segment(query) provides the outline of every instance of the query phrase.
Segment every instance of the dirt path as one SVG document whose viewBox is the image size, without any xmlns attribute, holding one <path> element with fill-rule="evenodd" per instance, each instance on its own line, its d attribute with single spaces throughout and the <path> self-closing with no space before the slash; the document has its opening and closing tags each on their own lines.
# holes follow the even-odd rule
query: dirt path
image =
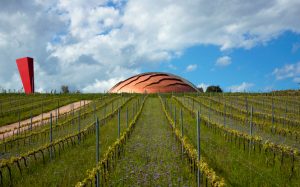
<svg viewBox="0 0 300 187">
<path fill-rule="evenodd" d="M 48 112 L 42 113 L 44 114 L 39 114 L 38 116 L 34 116 L 32 119 L 32 125 L 33 129 L 34 127 L 42 125 L 46 123 L 50 117 L 51 112 L 53 116 L 54 119 L 57 111 L 56 110 L 58 109 L 55 109 Z M 59 115 L 62 115 L 69 112 L 74 108 L 74 110 L 78 109 L 83 106 L 88 104 L 92 101 L 88 100 L 82 100 L 80 101 L 79 101 L 60 107 L 58 111 L 59 111 Z M 1 140 L 4 138 L 11 136 L 14 134 L 18 133 L 19 122 L 17 122 L 4 126 L 0 127 L 0 132 L 8 131 L 8 132 L 1 134 L 0 139 Z M 20 123 L 21 129 L 20 127 L 20 132 L 21 132 L 28 129 L 28 126 L 23 126 L 30 123 L 31 119 L 29 118 L 25 120 L 22 120 Z M 43 122 L 42 120 L 43 118 Z"/>
<path fill-rule="evenodd" d="M 150 97 L 146 101 L 143 111 L 140 118 L 137 123 L 131 138 L 128 141 L 125 146 L 125 154 L 118 162 L 116 166 L 110 175 L 109 184 L 111 186 L 168 186 L 172 185 L 179 186 L 194 186 L 195 177 L 189 172 L 189 166 L 181 159 L 181 148 L 175 138 L 168 123 L 166 118 L 163 113 L 159 99 Z"/>
</svg>

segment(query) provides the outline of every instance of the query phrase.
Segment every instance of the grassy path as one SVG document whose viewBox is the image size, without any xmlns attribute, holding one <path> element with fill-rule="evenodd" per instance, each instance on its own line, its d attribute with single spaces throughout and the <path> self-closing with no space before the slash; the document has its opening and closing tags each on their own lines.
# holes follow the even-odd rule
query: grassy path
<svg viewBox="0 0 300 187">
<path fill-rule="evenodd" d="M 194 175 L 190 173 L 188 165 L 181 158 L 181 146 L 176 142 L 160 105 L 160 100 L 156 97 L 151 97 L 146 100 L 144 108 L 132 136 L 125 146 L 125 154 L 118 162 L 116 167 L 111 173 L 109 182 L 111 186 L 168 186 L 172 184 L 176 186 L 194 186 L 195 179 Z"/>
</svg>

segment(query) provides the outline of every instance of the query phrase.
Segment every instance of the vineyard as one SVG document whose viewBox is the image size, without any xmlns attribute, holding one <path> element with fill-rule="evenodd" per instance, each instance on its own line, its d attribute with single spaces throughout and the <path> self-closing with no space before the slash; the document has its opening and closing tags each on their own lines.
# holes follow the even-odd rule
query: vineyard
<svg viewBox="0 0 300 187">
<path fill-rule="evenodd" d="M 0 186 L 170 186 L 289 186 L 300 186 L 300 96 L 281 93 L 276 95 L 272 94 L 227 93 L 223 94 L 127 94 L 35 94 L 27 96 L 22 94 L 0 94 L 0 128 L 15 123 L 19 125 L 11 129 L 0 131 Z M 71 106 L 66 112 L 59 111 L 60 107 Z M 76 101 L 80 103 L 77 108 L 72 107 Z M 34 117 L 43 115 L 35 121 Z M 52 113 L 46 117 L 47 112 Z"/>
</svg>

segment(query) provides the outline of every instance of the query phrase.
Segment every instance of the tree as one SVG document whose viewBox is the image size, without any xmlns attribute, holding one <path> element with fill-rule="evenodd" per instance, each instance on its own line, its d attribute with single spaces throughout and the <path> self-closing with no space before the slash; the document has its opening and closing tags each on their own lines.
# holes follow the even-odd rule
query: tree
<svg viewBox="0 0 300 187">
<path fill-rule="evenodd" d="M 204 91 L 202 87 L 199 87 L 197 88 L 199 92 L 203 93 Z"/>
<path fill-rule="evenodd" d="M 215 86 L 211 85 L 213 86 L 208 86 L 206 90 L 206 92 L 223 92 L 221 88 L 219 86 Z"/>
<path fill-rule="evenodd" d="M 62 85 L 61 88 L 62 93 L 65 93 L 63 94 L 69 93 L 69 90 L 67 85 Z"/>
</svg>

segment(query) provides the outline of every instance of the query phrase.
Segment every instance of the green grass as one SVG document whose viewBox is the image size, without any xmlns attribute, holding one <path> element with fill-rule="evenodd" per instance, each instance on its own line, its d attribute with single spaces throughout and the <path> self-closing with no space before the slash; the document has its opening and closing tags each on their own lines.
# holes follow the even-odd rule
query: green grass
<svg viewBox="0 0 300 187">
<path fill-rule="evenodd" d="M 156 95 L 148 96 L 141 114 L 130 137 L 124 146 L 125 151 L 117 161 L 115 167 L 109 171 L 109 186 L 195 186 L 196 178 L 190 170 L 190 166 L 185 159 L 181 159 L 181 147 L 175 137 L 162 110 L 160 101 Z M 226 139 L 224 133 L 209 126 L 201 121 L 201 156 L 208 165 L 215 171 L 217 175 L 224 178 L 227 186 L 300 186 L 300 156 L 295 156 L 295 168 L 291 177 L 291 157 L 285 155 L 282 166 L 280 163 L 280 158 L 277 153 L 273 165 L 273 152 L 262 152 L 249 150 L 247 145 L 244 151 L 242 142 L 240 147 L 235 143 Z M 57 150 L 53 159 L 51 161 L 47 151 L 45 151 L 45 163 L 42 162 L 41 154 L 37 158 L 36 162 L 32 156 L 27 160 L 28 167 L 21 161 L 22 175 L 15 164 L 11 167 L 13 186 L 73 186 L 87 177 L 86 172 L 95 167 L 95 133 L 89 133 L 79 144 L 77 138 L 74 145 L 66 146 L 59 156 Z M 101 157 L 118 138 L 117 129 L 117 114 L 101 123 L 100 134 Z M 49 134 L 37 138 L 29 144 L 21 141 L 19 147 L 15 144 L 6 154 L 2 153 L 4 148 L 0 147 L 0 162 L 3 157 L 8 159 L 47 144 L 49 140 Z M 10 107 L 12 103 L 20 103 L 20 107 L 33 105 L 35 100 L 38 104 L 44 96 L 39 94 L 29 96 L 14 94 L 0 94 L 0 102 L 6 107 Z M 187 110 L 183 108 L 184 132 L 191 144 L 196 148 L 196 118 Z M 284 95 L 275 97 L 276 107 L 288 103 L 288 109 L 292 116 L 291 120 L 300 118 L 296 108 L 300 107 L 299 96 L 290 96 Z M 254 133 L 261 136 L 264 140 L 279 141 L 283 144 L 299 146 L 299 140 L 292 140 L 288 137 L 270 133 L 263 129 L 255 128 Z M 270 107 L 271 95 L 248 94 L 249 102 L 253 103 L 263 111 L 270 113 L 270 108 L 264 109 L 264 107 Z M 219 96 L 221 96 L 221 102 L 237 99 L 236 110 L 232 111 L 235 115 L 239 114 L 245 94 L 231 94 L 217 95 L 212 94 L 212 99 L 218 102 Z M 133 94 L 126 94 L 106 106 L 99 109 L 96 114 L 101 119 L 104 115 L 109 113 Z M 130 121 L 133 116 L 133 109 L 138 99 L 143 97 L 138 95 L 121 110 L 121 133 L 126 127 L 126 108 L 128 107 Z M 74 124 L 54 131 L 54 140 L 78 132 L 78 123 L 76 119 Z M 119 96 L 106 94 L 104 100 L 99 100 L 100 94 L 86 95 L 82 93 L 70 98 L 76 99 L 96 99 L 96 106 L 102 106 L 103 102 Z M 176 106 L 176 127 L 180 129 L 179 111 L 182 106 L 170 98 L 171 94 L 164 94 L 168 102 L 168 108 L 172 102 L 172 110 L 167 110 L 174 119 L 174 106 Z M 227 117 L 226 127 L 247 133 L 249 127 L 238 120 Z M 92 112 L 87 115 L 85 119 L 81 119 L 81 129 L 87 126 L 95 119 Z M 223 124 L 223 116 L 217 113 L 211 112 L 211 120 L 221 125 Z M 3 186 L 10 186 L 8 169 L 1 169 L 3 178 Z M 197 96 L 202 103 L 209 103 L 207 94 Z M 275 114 L 282 117 L 283 106 L 277 108 Z M 202 107 L 201 116 L 208 117 L 208 110 Z M 49 124 L 36 128 L 32 131 L 37 132 L 46 128 Z M 218 108 L 222 110 L 223 104 L 213 104 L 212 108 Z M 178 99 L 183 101 L 185 97 L 181 94 L 177 94 Z M 67 119 L 60 118 L 59 124 L 72 117 L 68 115 Z M 63 99 L 66 95 L 55 95 L 56 98 Z M 191 101 L 184 103 L 191 110 Z M 200 105 L 195 103 L 194 110 L 199 109 Z M 18 120 L 16 115 L 12 115 L 12 120 Z M 85 110 L 92 110 L 92 105 Z M 262 105 L 262 100 L 268 104 Z M 57 103 L 52 105 L 55 109 Z M 37 114 L 41 110 L 37 108 Z M 197 95 L 189 94 L 194 97 Z"/>
<path fill-rule="evenodd" d="M 181 146 L 175 140 L 175 138 L 160 106 L 160 102 L 158 98 L 150 98 L 146 100 L 144 108 L 131 137 L 124 147 L 125 151 L 125 155 L 117 162 L 116 166 L 110 175 L 109 186 L 170 186 L 168 185 L 177 186 L 194 186 L 196 181 L 195 176 L 190 172 L 187 164 L 182 160 L 181 153 Z"/>
<path fill-rule="evenodd" d="M 86 99 L 94 99 L 101 96 L 100 94 L 96 95 L 70 94 L 54 95 L 48 94 L 42 95 L 39 94 L 35 95 L 30 95 L 27 99 L 23 99 L 22 102 L 17 102 L 22 100 L 18 99 L 19 95 L 8 97 L 4 97 L 8 100 L 3 99 L 0 103 L 0 126 L 2 126 L 13 123 L 18 121 L 20 111 L 20 120 L 28 119 L 31 115 L 34 116 L 41 114 L 43 112 L 47 112 L 57 108 L 59 100 L 59 105 L 62 106 L 81 100 Z"/>
<path fill-rule="evenodd" d="M 61 154 L 50 161 L 48 153 L 46 156 L 46 162 L 44 165 L 41 161 L 35 162 L 32 157 L 29 162 L 29 166 L 23 174 L 22 177 L 19 173 L 17 167 L 13 167 L 14 179 L 15 179 L 13 185 L 17 186 L 70 186 L 75 185 L 77 181 L 84 177 L 86 170 L 95 166 L 95 134 L 91 134 L 79 144 L 77 144 L 65 149 Z M 108 147 L 116 140 L 118 136 L 117 131 L 117 114 L 114 117 L 107 121 L 104 125 L 102 124 L 100 129 L 101 139 L 100 137 L 101 154 L 103 154 Z M 125 121 L 126 117 L 125 112 L 127 111 L 123 109 L 121 112 L 121 133 L 126 127 Z M 138 100 L 134 99 L 125 106 L 129 108 L 129 111 L 132 111 L 132 104 Z M 10 184 L 9 183 L 6 179 L 6 184 Z M 8 177 L 6 172 L 6 178 Z"/>
<path fill-rule="evenodd" d="M 46 130 L 45 133 L 24 139 L 19 140 L 12 143 L 7 143 L 7 148 L 6 153 L 4 145 L 0 145 L 0 150 L 2 154 L 0 158 L 7 158 L 11 156 L 17 156 L 28 151 L 39 147 L 49 142 L 50 138 L 50 130 Z M 74 121 L 63 126 L 59 128 L 53 128 L 53 141 L 69 134 L 77 133 L 79 124 L 78 117 L 78 112 L 74 112 Z M 85 110 L 90 112 L 84 119 L 83 116 L 80 120 L 80 128 L 83 129 L 92 122 L 94 114 L 93 109 L 93 105 L 90 105 L 89 108 L 84 109 L 83 107 L 81 110 L 81 114 Z M 96 115 L 101 119 L 104 117 L 104 109 L 107 114 L 112 112 L 111 103 L 106 106 L 102 107 L 96 111 Z M 126 98 L 117 98 L 114 102 L 116 107 L 122 104 L 121 102 L 129 99 L 129 97 Z M 38 128 L 34 128 L 32 132 L 39 132 L 39 131 L 49 127 L 50 124 L 46 124 Z M 71 119 L 72 115 L 67 118 L 58 120 L 58 124 L 63 122 L 67 119 Z M 105 100 L 100 100 L 103 102 L 95 102 L 96 106 L 102 106 Z M 19 136 L 14 136 L 16 137 L 11 137 L 11 139 L 15 139 Z M 53 122 L 53 127 L 55 127 L 55 122 Z M 129 114 L 133 113 L 130 109 Z M 22 132 L 21 136 L 25 134 Z"/>
<path fill-rule="evenodd" d="M 290 160 L 286 158 L 283 162 L 285 163 L 281 168 L 279 159 L 275 159 L 275 165 L 266 164 L 266 160 L 271 160 L 273 154 L 258 153 L 258 151 L 249 153 L 248 148 L 244 151 L 241 145 L 240 148 L 233 143 L 227 142 L 224 137 L 224 134 L 214 133 L 213 129 L 209 128 L 201 122 L 201 153 L 205 160 L 217 173 L 219 175 L 223 177 L 229 186 L 247 186 L 283 186 L 287 185 L 292 186 L 299 186 L 300 184 L 299 167 L 294 174 L 293 178 L 289 181 L 290 171 Z M 183 109 L 184 117 L 184 132 L 194 145 L 196 148 L 196 118 L 191 116 L 187 110 Z M 182 107 L 172 100 L 168 100 L 168 103 L 172 102 L 172 105 L 177 107 L 178 110 Z M 172 110 L 172 116 L 174 116 L 174 110 Z M 177 117 L 177 124 L 179 123 L 179 119 Z M 295 163 L 299 166 L 299 161 Z"/>
</svg>

